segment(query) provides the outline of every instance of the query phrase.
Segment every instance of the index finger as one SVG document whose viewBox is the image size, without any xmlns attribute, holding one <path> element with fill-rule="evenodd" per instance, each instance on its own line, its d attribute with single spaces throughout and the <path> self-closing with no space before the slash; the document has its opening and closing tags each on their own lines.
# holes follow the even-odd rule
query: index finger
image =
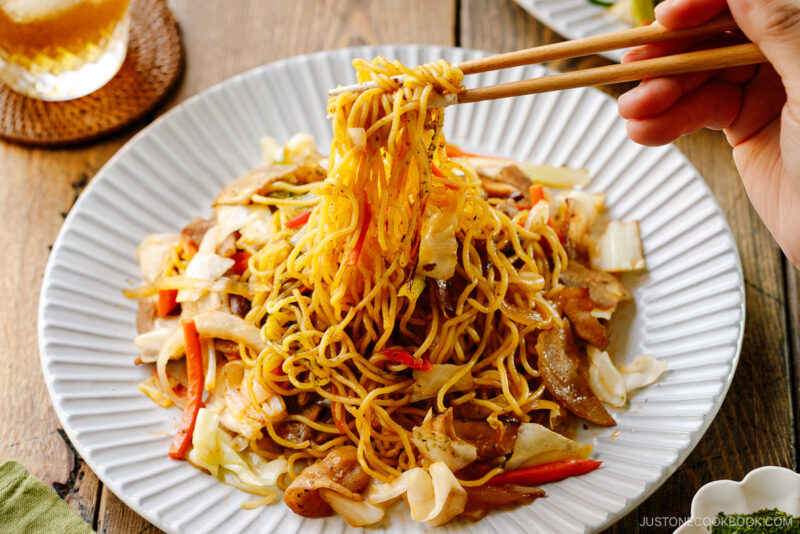
<svg viewBox="0 0 800 534">
<path fill-rule="evenodd" d="M 679 29 L 697 26 L 710 20 L 728 9 L 727 0 L 667 0 L 655 6 L 655 14 L 657 22 L 663 26 L 670 29 Z"/>
</svg>

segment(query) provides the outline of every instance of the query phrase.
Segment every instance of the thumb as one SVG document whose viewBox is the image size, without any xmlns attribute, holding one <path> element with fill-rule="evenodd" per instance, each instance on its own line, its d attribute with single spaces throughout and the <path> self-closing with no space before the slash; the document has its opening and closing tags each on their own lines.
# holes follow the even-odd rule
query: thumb
<svg viewBox="0 0 800 534">
<path fill-rule="evenodd" d="M 782 80 L 788 96 L 793 96 L 795 101 L 800 102 L 800 2 L 796 0 L 729 0 L 729 6 L 732 14 L 738 25 L 749 39 L 757 44 L 778 73 Z"/>
<path fill-rule="evenodd" d="M 759 46 L 780 77 L 786 93 L 786 102 L 781 112 L 780 141 L 780 150 L 784 170 L 796 193 L 800 195 L 800 151 L 797 146 L 800 141 L 800 0 L 728 0 L 732 15 L 743 32 L 755 43 Z"/>
</svg>

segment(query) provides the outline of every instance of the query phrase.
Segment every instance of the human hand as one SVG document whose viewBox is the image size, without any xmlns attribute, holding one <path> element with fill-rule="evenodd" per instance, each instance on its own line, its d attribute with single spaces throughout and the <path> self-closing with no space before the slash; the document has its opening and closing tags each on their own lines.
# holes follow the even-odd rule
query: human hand
<svg viewBox="0 0 800 534">
<path fill-rule="evenodd" d="M 771 64 L 645 80 L 639 86 L 620 97 L 618 104 L 620 114 L 628 120 L 627 129 L 632 141 L 651 146 L 665 144 L 681 136 L 703 128 L 722 129 L 733 149 L 734 160 L 752 204 L 791 262 L 800 269 L 800 0 L 667 0 L 656 7 L 656 21 L 667 28 L 676 29 L 700 25 L 728 9 L 747 38 L 759 46 Z M 677 53 L 702 45 L 696 42 L 682 40 L 636 47 L 622 58 L 626 62 Z"/>
</svg>

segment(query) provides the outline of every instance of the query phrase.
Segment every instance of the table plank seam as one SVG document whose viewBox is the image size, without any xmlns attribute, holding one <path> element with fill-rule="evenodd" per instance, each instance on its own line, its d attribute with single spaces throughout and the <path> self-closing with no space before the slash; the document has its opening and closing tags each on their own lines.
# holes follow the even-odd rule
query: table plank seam
<svg viewBox="0 0 800 534">
<path fill-rule="evenodd" d="M 790 380 L 790 393 L 794 410 L 792 435 L 793 443 L 793 465 L 796 472 L 799 468 L 798 461 L 800 457 L 800 425 L 798 425 L 798 414 L 800 414 L 800 396 L 797 391 L 800 385 L 800 273 L 784 255 L 783 257 L 784 291 L 787 328 L 789 336 L 788 345 L 789 356 L 788 361 Z"/>
</svg>

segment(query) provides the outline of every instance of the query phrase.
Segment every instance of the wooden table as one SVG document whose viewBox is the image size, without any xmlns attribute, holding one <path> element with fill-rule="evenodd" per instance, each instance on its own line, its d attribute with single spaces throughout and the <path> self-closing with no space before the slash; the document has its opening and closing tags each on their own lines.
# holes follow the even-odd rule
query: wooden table
<svg viewBox="0 0 800 534">
<path fill-rule="evenodd" d="M 0 430 L 0 462 L 13 457 L 54 487 L 97 532 L 120 533 L 159 532 L 108 491 L 70 446 L 54 413 L 40 372 L 36 327 L 38 293 L 49 251 L 67 211 L 100 167 L 145 123 L 97 144 L 66 150 L 27 149 L 0 142 L 0 205 L 4 223 L 0 239 L 3 263 L 0 273 L 0 405 L 4 414 Z M 796 422 L 800 400 L 792 394 L 800 378 L 798 323 L 798 274 L 785 259 L 748 202 L 723 135 L 703 130 L 676 143 L 707 180 L 731 225 L 741 256 L 746 284 L 747 316 L 741 360 L 729 394 L 713 424 L 689 458 L 657 492 L 607 532 L 638 532 L 646 517 L 688 517 L 692 495 L 703 483 L 722 478 L 740 479 L 750 470 L 761 465 L 780 465 L 797 469 L 798 426 Z M 302 53 L 347 46 L 386 43 L 421 43 L 458 46 L 500 52 L 561 40 L 509 0 L 239 0 L 169 0 L 181 26 L 187 59 L 186 72 L 178 89 L 160 113 L 213 84 L 257 65 Z M 601 57 L 556 64 L 559 69 L 607 64 Z M 673 528 L 647 528 L 646 532 L 671 532 Z"/>
</svg>

